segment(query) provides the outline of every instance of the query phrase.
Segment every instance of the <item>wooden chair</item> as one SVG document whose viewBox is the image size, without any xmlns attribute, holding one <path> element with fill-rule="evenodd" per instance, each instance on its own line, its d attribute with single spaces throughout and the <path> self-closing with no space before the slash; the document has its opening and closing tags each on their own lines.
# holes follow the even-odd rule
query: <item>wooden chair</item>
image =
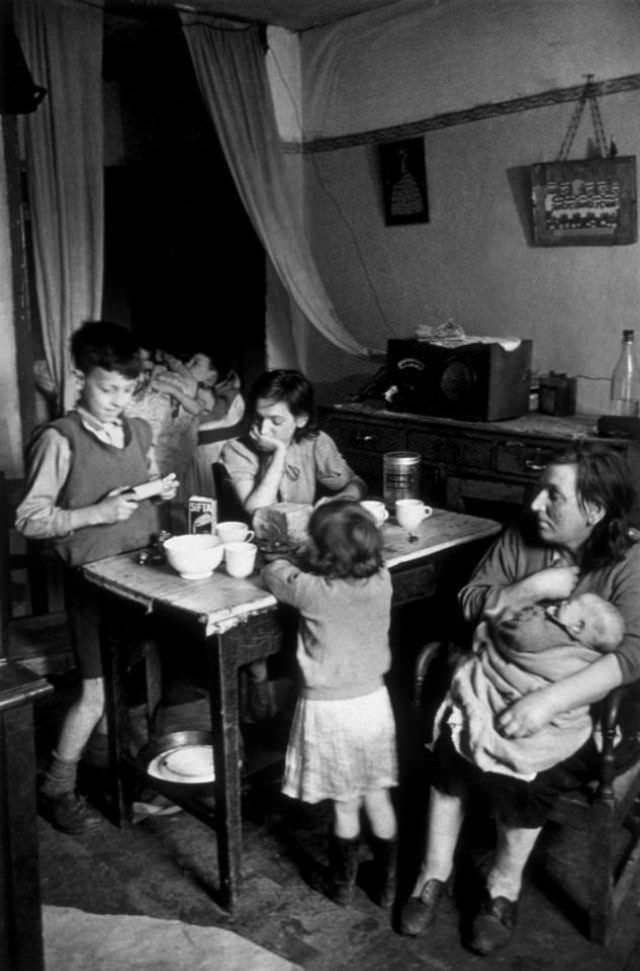
<svg viewBox="0 0 640 971">
<path fill-rule="evenodd" d="M 218 507 L 218 521 L 237 521 L 248 522 L 249 518 L 238 499 L 232 486 L 224 466 L 221 462 L 213 462 L 212 469 Z"/>
<path fill-rule="evenodd" d="M 40 544 L 24 542 L 13 526 L 16 506 L 22 491 L 22 479 L 8 479 L 0 471 L 0 658 L 19 662 L 34 673 L 42 676 L 63 674 L 75 666 L 64 606 L 61 569 L 55 559 L 44 556 Z"/>
<path fill-rule="evenodd" d="M 560 795 L 549 820 L 583 832 L 586 838 L 588 858 L 584 870 L 588 872 L 587 913 L 588 937 L 595 943 L 606 945 L 611 942 L 617 916 L 637 874 L 640 861 L 640 824 L 633 812 L 634 804 L 640 793 L 640 719 L 621 717 L 624 703 L 633 701 L 634 685 L 614 690 L 594 708 L 594 720 L 601 730 L 602 740 L 597 777 L 585 787 Z M 443 695 L 443 685 L 447 678 L 443 671 L 450 672 L 460 649 L 439 641 L 426 644 L 417 655 L 414 682 L 414 709 L 428 741 L 436 708 Z M 440 689 L 433 698 L 430 686 L 432 672 Z"/>
</svg>

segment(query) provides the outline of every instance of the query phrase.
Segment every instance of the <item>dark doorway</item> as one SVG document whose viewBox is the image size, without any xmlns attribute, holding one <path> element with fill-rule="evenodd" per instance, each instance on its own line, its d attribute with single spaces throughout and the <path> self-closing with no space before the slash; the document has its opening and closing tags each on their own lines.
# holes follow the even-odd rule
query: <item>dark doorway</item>
<svg viewBox="0 0 640 971">
<path fill-rule="evenodd" d="M 201 351 L 211 354 L 222 372 L 233 366 L 248 385 L 264 368 L 265 254 L 241 203 L 199 93 L 179 22 L 174 12 L 156 11 L 141 18 L 106 18 L 104 72 L 111 124 L 106 133 L 118 158 L 105 172 L 105 217 L 106 223 L 104 317 L 128 322 L 144 346 L 159 347 L 181 355 Z"/>
</svg>

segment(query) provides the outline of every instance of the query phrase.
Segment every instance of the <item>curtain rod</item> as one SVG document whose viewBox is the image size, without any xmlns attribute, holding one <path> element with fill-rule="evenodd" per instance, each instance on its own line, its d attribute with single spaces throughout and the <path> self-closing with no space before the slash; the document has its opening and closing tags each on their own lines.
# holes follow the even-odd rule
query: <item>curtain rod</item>
<svg viewBox="0 0 640 971">
<path fill-rule="evenodd" d="M 533 95 L 497 102 L 490 102 L 467 109 L 439 114 L 414 122 L 347 135 L 319 138 L 304 142 L 283 141 L 283 151 L 293 154 L 308 154 L 404 139 L 440 129 L 496 117 L 579 100 L 584 91 L 584 82 L 578 85 L 565 88 L 552 89 Z M 640 89 L 640 74 L 632 74 L 599 82 L 592 82 L 591 89 L 595 96 L 604 96 L 622 92 Z"/>
</svg>

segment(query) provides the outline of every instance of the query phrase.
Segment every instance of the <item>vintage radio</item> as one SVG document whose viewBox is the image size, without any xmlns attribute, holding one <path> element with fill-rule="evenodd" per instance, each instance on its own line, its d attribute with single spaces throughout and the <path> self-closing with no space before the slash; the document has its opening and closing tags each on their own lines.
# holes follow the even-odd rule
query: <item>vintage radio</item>
<svg viewBox="0 0 640 971">
<path fill-rule="evenodd" d="M 471 337 L 468 342 L 453 346 L 444 346 L 432 342 L 413 339 L 392 339 L 388 341 L 387 365 L 390 388 L 385 396 L 392 409 L 428 415 L 451 417 L 456 419 L 491 421 L 518 416 L 528 412 L 532 345 L 531 340 L 507 341 L 490 340 L 474 341 Z"/>
</svg>

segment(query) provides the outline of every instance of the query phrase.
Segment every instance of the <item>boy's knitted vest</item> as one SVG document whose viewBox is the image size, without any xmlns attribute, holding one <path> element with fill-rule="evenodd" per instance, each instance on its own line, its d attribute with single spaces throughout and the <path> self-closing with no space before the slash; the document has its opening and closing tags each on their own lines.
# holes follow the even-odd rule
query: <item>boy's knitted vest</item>
<svg viewBox="0 0 640 971">
<path fill-rule="evenodd" d="M 121 449 L 99 441 L 85 429 L 78 414 L 71 412 L 66 416 L 51 423 L 46 427 L 53 427 L 68 440 L 71 450 L 71 462 L 69 474 L 58 499 L 58 505 L 64 509 L 77 509 L 95 504 L 113 490 L 121 487 L 138 485 L 147 480 L 147 455 L 151 442 L 151 429 L 142 419 L 123 420 L 125 444 Z M 117 523 L 83 527 L 67 536 L 53 539 L 53 546 L 62 559 L 71 566 L 81 565 L 108 556 L 140 548 L 149 544 L 152 533 L 158 530 L 157 513 L 149 500 L 139 502 L 136 510 L 129 519 Z"/>
</svg>

